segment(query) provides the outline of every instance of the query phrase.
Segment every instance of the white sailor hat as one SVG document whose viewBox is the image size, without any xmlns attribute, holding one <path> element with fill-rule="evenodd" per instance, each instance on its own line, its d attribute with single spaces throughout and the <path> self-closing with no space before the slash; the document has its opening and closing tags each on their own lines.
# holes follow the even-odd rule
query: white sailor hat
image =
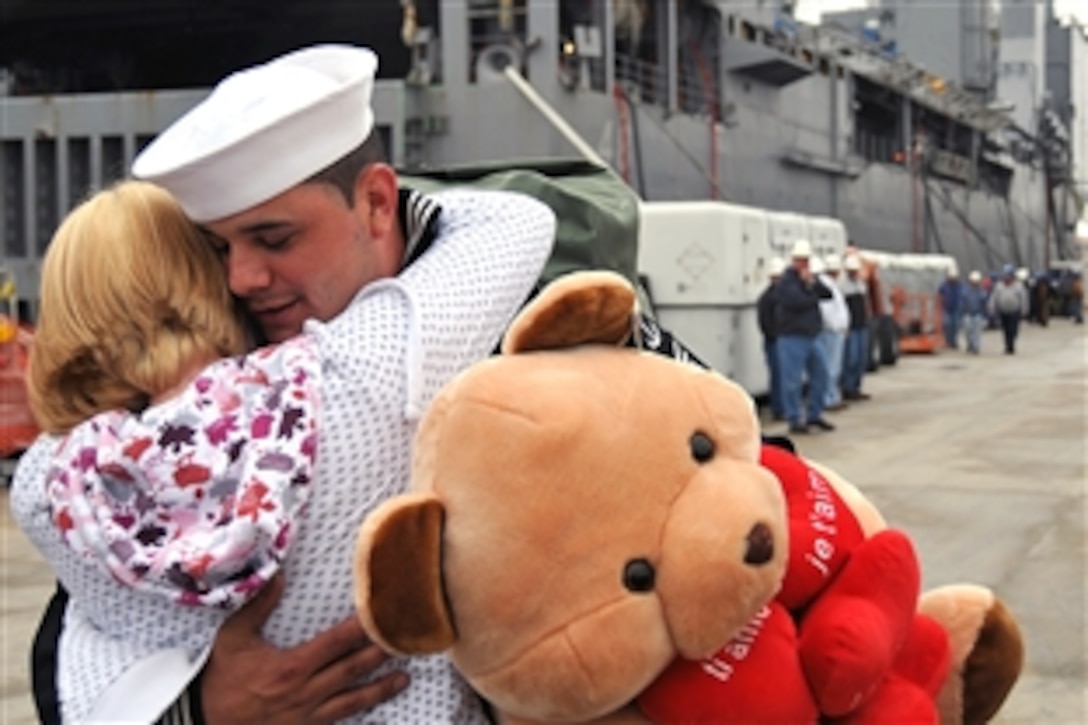
<svg viewBox="0 0 1088 725">
<path fill-rule="evenodd" d="M 262 203 L 312 176 L 360 145 L 374 127 L 374 115 L 370 104 L 378 60 L 371 50 L 355 46 L 326 44 L 305 48 L 223 78 L 208 97 L 163 132 L 136 157 L 132 169 L 133 176 L 161 185 L 173 194 L 193 221 L 206 222 L 224 218 Z"/>
</svg>

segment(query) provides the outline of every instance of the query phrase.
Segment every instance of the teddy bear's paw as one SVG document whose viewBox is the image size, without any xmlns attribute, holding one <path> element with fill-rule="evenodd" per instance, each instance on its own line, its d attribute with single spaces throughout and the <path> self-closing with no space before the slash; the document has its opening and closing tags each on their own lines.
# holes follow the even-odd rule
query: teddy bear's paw
<svg viewBox="0 0 1088 725">
<path fill-rule="evenodd" d="M 803 615 L 800 626 L 800 649 L 802 661 L 810 686 L 824 714 L 833 717 L 845 716 L 861 706 L 891 670 L 912 627 L 920 584 L 920 573 L 914 549 L 908 537 L 898 530 L 886 530 L 863 542 L 853 553 L 840 574 Z"/>
<path fill-rule="evenodd" d="M 975 644 L 963 668 L 963 722 L 968 725 L 987 722 L 997 713 L 1020 676 L 1024 658 L 1024 645 L 1021 632 L 1013 615 L 1000 599 L 995 598 L 993 605 L 987 614 Z"/>
<path fill-rule="evenodd" d="M 950 645 L 947 633 L 941 624 L 932 618 L 920 613 L 915 615 L 912 628 L 895 662 L 894 670 L 897 674 L 914 683 L 926 692 L 932 701 L 935 701 L 950 671 Z"/>
<path fill-rule="evenodd" d="M 893 673 L 888 675 L 860 708 L 846 717 L 831 722 L 844 725 L 938 725 L 939 721 L 938 713 L 932 697 L 916 684 L 901 676 Z"/>
<path fill-rule="evenodd" d="M 1012 612 L 989 588 L 971 584 L 952 584 L 925 592 L 919 601 L 919 610 L 940 623 L 947 632 L 951 648 L 951 670 L 937 699 L 943 725 L 987 723 L 998 712 L 1021 675 L 1025 651 L 1022 633 Z"/>
</svg>

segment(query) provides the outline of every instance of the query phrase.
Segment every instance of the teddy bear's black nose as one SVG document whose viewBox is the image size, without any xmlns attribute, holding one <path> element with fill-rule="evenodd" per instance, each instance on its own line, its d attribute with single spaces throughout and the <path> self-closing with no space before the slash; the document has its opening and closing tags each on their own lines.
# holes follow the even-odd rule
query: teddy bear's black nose
<svg viewBox="0 0 1088 725">
<path fill-rule="evenodd" d="M 757 566 L 765 564 L 773 558 L 774 552 L 774 540 L 770 527 L 763 523 L 758 523 L 751 528 L 746 537 L 747 547 L 744 558 L 746 564 Z"/>
</svg>

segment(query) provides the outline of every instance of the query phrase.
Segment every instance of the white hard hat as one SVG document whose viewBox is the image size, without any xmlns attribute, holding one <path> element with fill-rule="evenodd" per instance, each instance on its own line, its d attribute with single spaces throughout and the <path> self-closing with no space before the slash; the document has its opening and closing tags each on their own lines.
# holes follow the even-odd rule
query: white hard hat
<svg viewBox="0 0 1088 725">
<path fill-rule="evenodd" d="M 799 239 L 793 244 L 791 251 L 791 258 L 799 258 L 806 259 L 812 256 L 812 248 L 810 242 L 805 239 Z"/>
<path fill-rule="evenodd" d="M 861 261 L 857 254 L 851 254 L 845 257 L 843 264 L 844 269 L 848 271 L 857 271 L 861 269 Z"/>
<path fill-rule="evenodd" d="M 779 276 L 784 272 L 786 265 L 785 261 L 779 257 L 772 257 L 768 264 L 768 274 L 773 277 Z"/>
<path fill-rule="evenodd" d="M 822 274 L 826 269 L 826 265 L 823 259 L 818 255 L 816 256 L 812 256 L 809 261 L 809 267 L 813 274 Z"/>
<path fill-rule="evenodd" d="M 842 260 L 837 254 L 831 254 L 825 257 L 825 263 L 828 272 L 839 272 L 842 268 Z"/>
<path fill-rule="evenodd" d="M 371 99 L 379 59 L 372 50 L 348 45 L 326 44 L 291 52 L 266 63 L 234 73 L 221 81 L 208 97 L 165 130 L 134 159 L 132 175 L 159 185 L 170 191 L 193 221 L 206 222 L 224 218 L 265 202 L 323 170 L 361 144 L 375 127 Z"/>
<path fill-rule="evenodd" d="M 1025 281 L 1029 278 L 1030 274 L 1028 269 L 1024 267 L 1019 267 L 1016 272 L 1016 278 L 1021 281 Z"/>
<path fill-rule="evenodd" d="M 968 280 L 973 283 L 981 282 L 982 277 L 981 273 L 977 270 L 972 270 L 968 276 Z"/>
</svg>

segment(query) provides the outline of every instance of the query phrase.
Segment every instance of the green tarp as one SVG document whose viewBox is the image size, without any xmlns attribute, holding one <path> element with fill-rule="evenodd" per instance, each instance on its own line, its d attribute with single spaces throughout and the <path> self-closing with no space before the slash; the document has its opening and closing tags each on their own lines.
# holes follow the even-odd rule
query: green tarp
<svg viewBox="0 0 1088 725">
<path fill-rule="evenodd" d="M 556 212 L 558 222 L 556 247 L 541 279 L 546 283 L 561 275 L 575 270 L 608 269 L 622 274 L 638 287 L 637 250 L 639 223 L 639 199 L 630 188 L 610 170 L 583 160 L 532 160 L 513 162 L 499 162 L 445 168 L 433 171 L 399 172 L 402 185 L 427 192 L 453 187 L 465 187 L 518 191 L 534 197 L 547 204 Z"/>
</svg>

